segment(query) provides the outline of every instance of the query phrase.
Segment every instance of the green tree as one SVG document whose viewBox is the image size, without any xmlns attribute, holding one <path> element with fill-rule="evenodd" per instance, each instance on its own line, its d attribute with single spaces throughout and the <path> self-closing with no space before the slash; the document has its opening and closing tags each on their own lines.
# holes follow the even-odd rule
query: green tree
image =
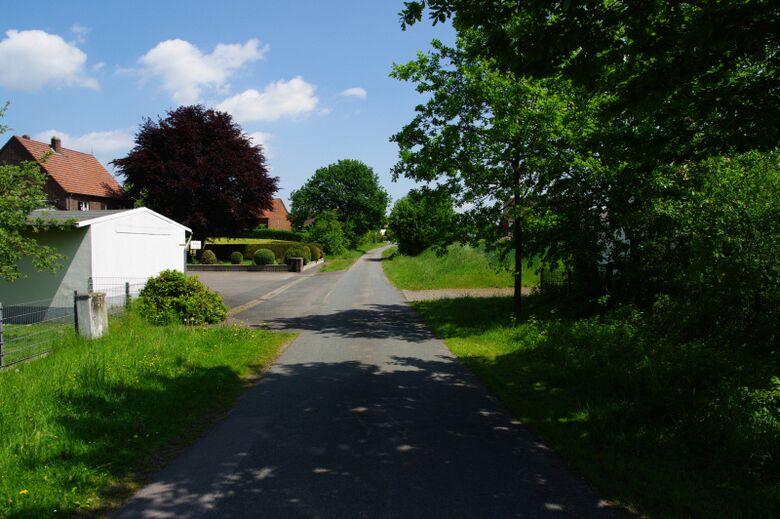
<svg viewBox="0 0 780 519">
<path fill-rule="evenodd" d="M 386 210 L 389 203 L 389 197 L 372 168 L 357 160 L 345 159 L 319 169 L 315 173 L 301 188 L 292 192 L 290 196 L 291 205 L 290 218 L 295 227 L 302 228 L 306 219 L 318 217 L 320 213 L 328 210 L 335 211 L 338 219 L 351 246 L 357 246 L 360 239 L 366 232 L 380 228 L 384 224 Z"/>
<path fill-rule="evenodd" d="M 347 243 L 341 224 L 338 219 L 335 211 L 328 210 L 319 213 L 314 223 L 310 225 L 306 228 L 306 241 L 320 244 L 326 253 L 333 255 L 341 254 L 346 251 Z"/>
<path fill-rule="evenodd" d="M 32 227 L 27 223 L 31 211 L 45 207 L 47 198 L 43 190 L 46 180 L 45 176 L 36 162 L 24 162 L 20 165 L 0 164 L 0 280 L 13 281 L 23 277 L 19 263 L 25 258 L 29 258 L 36 270 L 54 272 L 58 268 L 63 257 L 52 247 L 39 245 L 33 233 L 46 227 L 43 221 Z M 0 110 L 0 118 L 4 115 L 7 105 Z M 8 129 L 4 126 L 0 126 L 0 135 Z"/>
<path fill-rule="evenodd" d="M 428 248 L 436 246 L 442 248 L 454 241 L 456 237 L 457 216 L 454 210 L 451 198 L 446 192 L 421 189 L 411 191 L 404 197 L 396 201 L 388 219 L 389 228 L 398 244 L 399 250 L 402 254 L 416 255 Z"/>
<path fill-rule="evenodd" d="M 416 108 L 416 118 L 390 139 L 399 145 L 400 160 L 393 169 L 394 177 L 405 176 L 421 182 L 435 183 L 453 195 L 457 205 L 468 209 L 464 214 L 479 229 L 478 238 L 497 238 L 503 222 L 511 222 L 515 257 L 515 312 L 520 312 L 521 274 L 523 247 L 522 231 L 530 211 L 546 214 L 539 198 L 553 188 L 565 194 L 579 172 L 590 172 L 574 154 L 574 137 L 588 131 L 588 119 L 573 98 L 565 95 L 566 85 L 556 81 L 531 81 L 497 70 L 491 60 L 472 60 L 459 48 L 450 48 L 434 40 L 433 51 L 427 54 L 419 53 L 416 60 L 403 65 L 395 65 L 391 77 L 415 83 L 417 91 L 427 96 L 427 101 Z M 543 252 L 546 248 L 541 246 L 531 253 Z"/>
</svg>

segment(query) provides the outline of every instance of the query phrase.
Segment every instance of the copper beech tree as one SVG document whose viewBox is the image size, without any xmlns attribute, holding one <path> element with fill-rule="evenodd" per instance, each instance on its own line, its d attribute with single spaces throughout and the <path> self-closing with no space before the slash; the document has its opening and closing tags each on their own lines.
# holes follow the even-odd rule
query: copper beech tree
<svg viewBox="0 0 780 519">
<path fill-rule="evenodd" d="M 229 114 L 197 105 L 179 107 L 156 121 L 148 118 L 142 123 L 135 139 L 135 146 L 126 157 L 112 161 L 125 181 L 125 190 L 138 204 L 142 204 L 191 228 L 195 237 L 202 238 L 234 234 L 257 225 L 262 209 L 271 209 L 273 196 L 277 189 L 278 178 L 269 176 L 269 169 L 261 146 L 254 145 Z"/>
</svg>

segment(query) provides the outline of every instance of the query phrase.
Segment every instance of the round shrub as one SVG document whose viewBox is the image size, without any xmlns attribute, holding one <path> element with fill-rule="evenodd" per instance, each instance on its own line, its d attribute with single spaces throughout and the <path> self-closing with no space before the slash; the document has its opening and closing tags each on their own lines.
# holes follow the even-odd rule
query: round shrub
<svg viewBox="0 0 780 519">
<path fill-rule="evenodd" d="M 172 270 L 162 271 L 158 276 L 149 279 L 139 295 L 138 311 L 142 317 L 153 324 L 162 325 L 175 323 L 194 324 L 211 324 L 224 321 L 227 316 L 227 309 L 221 296 L 217 293 L 212 291 L 195 277 L 187 277 L 183 273 Z"/>
<path fill-rule="evenodd" d="M 290 263 L 291 258 L 299 257 L 304 258 L 304 264 L 307 263 L 306 258 L 306 253 L 303 246 L 296 245 L 289 248 L 286 252 L 284 257 L 285 259 L 285 263 Z"/>
<path fill-rule="evenodd" d="M 230 258 L 231 264 L 237 265 L 242 263 L 244 258 L 242 253 L 238 251 L 235 251 L 231 253 Z"/>
<path fill-rule="evenodd" d="M 217 258 L 214 252 L 208 249 L 203 251 L 201 258 L 201 263 L 211 265 L 217 263 Z"/>
<path fill-rule="evenodd" d="M 309 245 L 304 245 L 303 247 L 304 257 L 303 255 L 305 262 L 303 263 L 308 263 L 312 260 L 312 256 L 311 249 Z"/>
<path fill-rule="evenodd" d="M 314 243 L 310 244 L 309 245 L 311 252 L 311 258 L 313 261 L 317 261 L 321 259 L 322 257 L 322 248 L 317 244 L 312 244 Z"/>
<path fill-rule="evenodd" d="M 262 248 L 256 251 L 254 255 L 254 263 L 258 265 L 271 265 L 275 263 L 275 255 L 270 249 Z"/>
</svg>

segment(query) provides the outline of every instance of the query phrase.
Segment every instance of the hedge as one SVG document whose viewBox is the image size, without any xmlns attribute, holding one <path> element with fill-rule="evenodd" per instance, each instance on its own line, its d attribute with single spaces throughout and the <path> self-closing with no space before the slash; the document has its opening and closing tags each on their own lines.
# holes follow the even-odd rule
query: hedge
<svg viewBox="0 0 780 519">
<path fill-rule="evenodd" d="M 283 263 L 287 250 L 292 247 L 300 247 L 303 245 L 309 245 L 311 249 L 311 244 L 305 244 L 294 242 L 286 243 L 271 243 L 253 244 L 241 243 L 219 244 L 209 244 L 208 247 L 216 256 L 221 261 L 230 261 L 230 257 L 233 252 L 237 251 L 242 253 L 244 258 L 253 258 L 255 253 L 259 249 L 269 249 L 274 253 L 277 263 Z M 312 244 L 315 246 L 321 248 L 318 244 Z"/>
<path fill-rule="evenodd" d="M 263 228 L 256 228 L 251 233 L 251 237 L 258 238 L 272 239 L 290 241 L 300 242 L 304 240 L 303 233 L 292 231 Z"/>
</svg>

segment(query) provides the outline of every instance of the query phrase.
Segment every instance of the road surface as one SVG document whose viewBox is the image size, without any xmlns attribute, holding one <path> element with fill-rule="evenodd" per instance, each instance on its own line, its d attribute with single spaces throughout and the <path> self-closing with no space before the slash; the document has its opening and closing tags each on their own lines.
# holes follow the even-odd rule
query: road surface
<svg viewBox="0 0 780 519">
<path fill-rule="evenodd" d="M 254 304 L 234 317 L 250 324 L 300 332 L 300 337 L 287 349 L 258 385 L 248 391 L 225 420 L 139 491 L 116 517 L 300 517 L 321 518 L 350 517 L 445 518 L 554 517 L 622 517 L 624 513 L 607 507 L 583 481 L 569 471 L 560 459 L 512 417 L 428 330 L 382 273 L 379 251 L 366 255 L 347 272 L 319 273 L 281 287 L 273 298 Z"/>
</svg>

